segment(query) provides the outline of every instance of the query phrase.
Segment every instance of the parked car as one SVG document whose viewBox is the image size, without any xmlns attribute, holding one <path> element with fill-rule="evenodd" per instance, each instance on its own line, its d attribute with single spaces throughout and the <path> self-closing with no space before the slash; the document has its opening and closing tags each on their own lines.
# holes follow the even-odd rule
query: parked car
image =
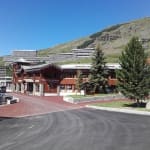
<svg viewBox="0 0 150 150">
<path fill-rule="evenodd" d="M 5 104 L 6 104 L 8 100 L 12 101 L 13 100 L 13 96 L 6 94 L 6 86 L 0 86 L 0 105 Z"/>
</svg>

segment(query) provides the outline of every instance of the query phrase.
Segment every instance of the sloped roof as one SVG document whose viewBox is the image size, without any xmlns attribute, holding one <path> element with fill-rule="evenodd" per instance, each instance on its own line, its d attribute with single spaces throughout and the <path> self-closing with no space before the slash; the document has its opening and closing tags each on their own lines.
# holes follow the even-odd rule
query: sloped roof
<svg viewBox="0 0 150 150">
<path fill-rule="evenodd" d="M 22 65 L 22 69 L 26 72 L 34 72 L 44 70 L 50 67 L 52 67 L 56 68 L 60 70 L 60 69 L 62 69 L 57 66 L 53 64 L 39 64 L 41 65 L 36 65 L 28 66 Z"/>
<path fill-rule="evenodd" d="M 44 70 L 52 67 L 57 69 L 59 70 L 74 69 L 89 69 L 93 66 L 90 64 L 72 64 L 60 65 L 60 66 L 53 64 L 41 64 L 39 65 L 32 65 L 28 66 L 24 65 L 21 66 L 21 71 L 22 69 L 26 72 L 35 72 Z M 119 69 L 121 68 L 119 64 L 115 63 L 107 63 L 106 66 L 106 68 L 111 69 Z"/>
<path fill-rule="evenodd" d="M 65 65 L 64 65 L 59 66 L 63 69 L 90 69 L 91 68 L 91 64 L 67 64 Z"/>
<path fill-rule="evenodd" d="M 19 59 L 13 61 L 13 65 L 14 64 L 18 63 L 24 65 L 22 64 L 27 65 L 28 64 L 29 65 L 33 62 L 27 61 L 27 60 L 23 58 L 19 58 Z"/>
<path fill-rule="evenodd" d="M 67 64 L 65 65 L 64 65 L 59 66 L 63 69 L 89 69 L 93 66 L 90 64 Z M 121 69 L 120 64 L 116 63 L 106 63 L 106 68 L 111 69 L 120 69 L 120 67 Z"/>
</svg>

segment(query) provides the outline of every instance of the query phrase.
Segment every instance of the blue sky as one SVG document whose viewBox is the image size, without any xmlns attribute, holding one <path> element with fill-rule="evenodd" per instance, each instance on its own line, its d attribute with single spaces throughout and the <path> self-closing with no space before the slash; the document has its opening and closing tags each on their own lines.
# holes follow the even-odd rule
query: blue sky
<svg viewBox="0 0 150 150">
<path fill-rule="evenodd" d="M 116 24 L 130 21 L 150 16 L 150 0 L 0 0 L 0 56 L 7 55 L 11 54 L 12 51 L 18 49 L 18 50 L 25 49 L 41 49 L 55 46 L 56 45 L 70 41 L 86 36 L 101 30 L 112 25 Z"/>
</svg>

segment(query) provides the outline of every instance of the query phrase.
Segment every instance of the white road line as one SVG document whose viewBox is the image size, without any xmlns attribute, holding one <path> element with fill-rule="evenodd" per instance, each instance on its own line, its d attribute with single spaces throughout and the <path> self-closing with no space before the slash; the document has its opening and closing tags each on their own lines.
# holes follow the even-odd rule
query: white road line
<svg viewBox="0 0 150 150">
<path fill-rule="evenodd" d="M 24 131 L 21 132 L 16 136 L 17 138 L 24 134 Z"/>
<path fill-rule="evenodd" d="M 34 126 L 35 125 L 30 125 L 32 126 L 28 127 L 28 129 L 32 129 Z"/>
</svg>

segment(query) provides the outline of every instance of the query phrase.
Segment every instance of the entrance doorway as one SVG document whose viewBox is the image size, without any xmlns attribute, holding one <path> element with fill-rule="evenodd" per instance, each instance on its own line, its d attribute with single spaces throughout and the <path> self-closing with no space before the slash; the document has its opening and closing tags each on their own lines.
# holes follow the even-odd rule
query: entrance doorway
<svg viewBox="0 0 150 150">
<path fill-rule="evenodd" d="M 27 85 L 27 92 L 32 93 L 33 93 L 33 82 L 28 82 Z"/>
</svg>

